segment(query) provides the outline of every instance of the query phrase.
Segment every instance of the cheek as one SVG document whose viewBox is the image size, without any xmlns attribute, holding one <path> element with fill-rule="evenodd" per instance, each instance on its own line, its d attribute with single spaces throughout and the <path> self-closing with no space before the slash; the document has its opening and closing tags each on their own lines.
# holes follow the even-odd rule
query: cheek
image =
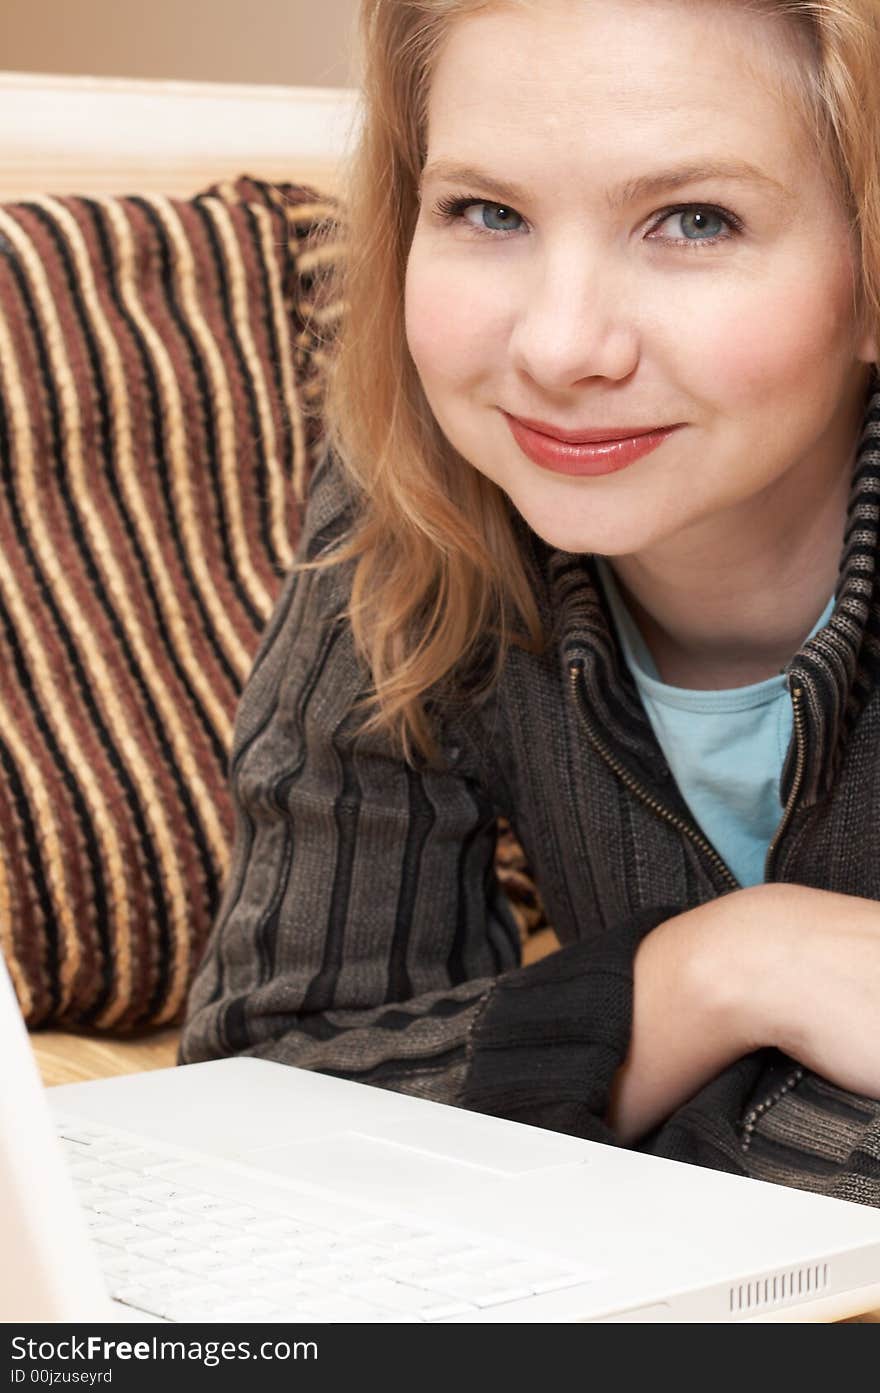
<svg viewBox="0 0 880 1393">
<path fill-rule="evenodd" d="M 502 360 L 507 337 L 500 296 L 491 292 L 488 277 L 476 275 L 474 266 L 434 252 L 422 256 L 414 246 L 408 263 L 405 284 L 405 321 L 407 344 L 420 375 L 426 379 L 443 379 L 453 383 L 466 381 L 480 375 L 488 367 Z"/>
<path fill-rule="evenodd" d="M 836 394 L 841 374 L 850 367 L 854 350 L 851 281 L 846 273 L 833 277 L 763 282 L 759 293 L 735 297 L 719 316 L 710 342 L 702 341 L 700 353 L 690 355 L 709 398 L 723 400 L 725 407 L 775 410 L 787 394 L 802 405 L 811 399 L 815 406 L 829 394 Z"/>
</svg>

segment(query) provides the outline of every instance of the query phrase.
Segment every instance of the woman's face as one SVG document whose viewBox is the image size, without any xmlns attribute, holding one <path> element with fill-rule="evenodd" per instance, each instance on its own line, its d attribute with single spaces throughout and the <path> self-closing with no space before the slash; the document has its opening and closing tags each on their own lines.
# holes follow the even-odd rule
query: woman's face
<svg viewBox="0 0 880 1393">
<path fill-rule="evenodd" d="M 405 308 L 408 345 L 438 426 L 460 455 L 501 487 L 534 530 L 554 547 L 616 555 L 645 553 L 659 544 L 711 543 L 746 525 L 763 498 L 785 513 L 786 492 L 823 469 L 840 474 L 852 457 L 875 343 L 857 324 L 853 301 L 853 247 L 846 218 L 784 90 L 792 65 L 806 60 L 792 32 L 733 5 L 675 0 L 604 0 L 599 5 L 547 0 L 532 12 L 499 9 L 469 17 L 454 27 L 438 61 L 430 92 L 428 142 L 420 210 L 407 266 Z M 611 473 L 571 475 L 540 466 L 519 445 L 505 413 L 576 431 L 679 426 L 656 449 Z M 461 197 L 471 203 L 452 218 L 437 211 L 440 201 Z M 440 162 L 480 171 L 462 178 L 440 168 Z"/>
</svg>

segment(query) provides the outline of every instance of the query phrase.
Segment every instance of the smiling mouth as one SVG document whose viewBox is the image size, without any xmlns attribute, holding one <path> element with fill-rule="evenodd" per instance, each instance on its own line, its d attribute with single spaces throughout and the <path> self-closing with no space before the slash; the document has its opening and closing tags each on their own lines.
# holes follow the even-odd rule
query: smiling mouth
<svg viewBox="0 0 880 1393">
<path fill-rule="evenodd" d="M 512 435 L 522 453 L 534 464 L 553 473 L 581 477 L 595 477 L 620 471 L 662 446 L 672 433 L 680 429 L 680 425 L 650 429 L 627 428 L 627 434 L 614 437 L 596 430 L 592 439 L 567 440 L 536 429 L 519 418 L 504 413 Z"/>
<path fill-rule="evenodd" d="M 566 444 L 583 445 L 614 442 L 667 432 L 682 424 L 615 427 L 583 428 L 566 429 L 534 419 L 515 416 L 505 412 L 508 419 L 517 422 L 531 431 Z"/>
</svg>

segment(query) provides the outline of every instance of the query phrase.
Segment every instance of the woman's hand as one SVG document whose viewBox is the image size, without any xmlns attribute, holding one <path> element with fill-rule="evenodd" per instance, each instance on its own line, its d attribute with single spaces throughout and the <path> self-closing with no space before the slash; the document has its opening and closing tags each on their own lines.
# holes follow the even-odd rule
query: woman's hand
<svg viewBox="0 0 880 1393">
<path fill-rule="evenodd" d="M 606 1121 L 622 1144 L 629 1145 L 669 1115 L 732 1062 L 767 1042 L 760 1039 L 765 1017 L 754 1013 L 754 992 L 765 971 L 765 934 L 782 915 L 775 886 L 761 886 L 733 892 L 665 921 L 644 938 L 635 953 L 632 1033 L 628 1055 L 615 1077 Z"/>
<path fill-rule="evenodd" d="M 796 885 L 770 883 L 738 890 L 668 920 L 643 939 L 634 961 L 633 1027 L 629 1055 L 615 1078 L 607 1120 L 622 1144 L 631 1144 L 672 1112 L 736 1059 L 764 1046 L 775 1046 L 839 1087 L 880 1098 L 880 903 Z"/>
<path fill-rule="evenodd" d="M 764 968 L 749 1014 L 749 1029 L 759 1043 L 772 1044 L 840 1088 L 880 1099 L 880 904 L 873 900 L 795 885 L 754 888 L 779 891 L 777 906 L 763 946 Z"/>
</svg>

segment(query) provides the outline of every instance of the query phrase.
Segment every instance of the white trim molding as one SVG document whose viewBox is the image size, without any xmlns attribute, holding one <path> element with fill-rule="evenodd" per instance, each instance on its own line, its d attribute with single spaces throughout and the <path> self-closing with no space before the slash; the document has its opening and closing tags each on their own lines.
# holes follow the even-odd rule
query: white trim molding
<svg viewBox="0 0 880 1393">
<path fill-rule="evenodd" d="M 0 72 L 0 199 L 16 199 L 39 193 L 160 193 L 187 197 L 209 184 L 245 173 L 272 180 L 308 183 L 323 192 L 339 193 L 342 163 L 356 139 L 361 117 L 357 89 L 207 83 Z"/>
</svg>

